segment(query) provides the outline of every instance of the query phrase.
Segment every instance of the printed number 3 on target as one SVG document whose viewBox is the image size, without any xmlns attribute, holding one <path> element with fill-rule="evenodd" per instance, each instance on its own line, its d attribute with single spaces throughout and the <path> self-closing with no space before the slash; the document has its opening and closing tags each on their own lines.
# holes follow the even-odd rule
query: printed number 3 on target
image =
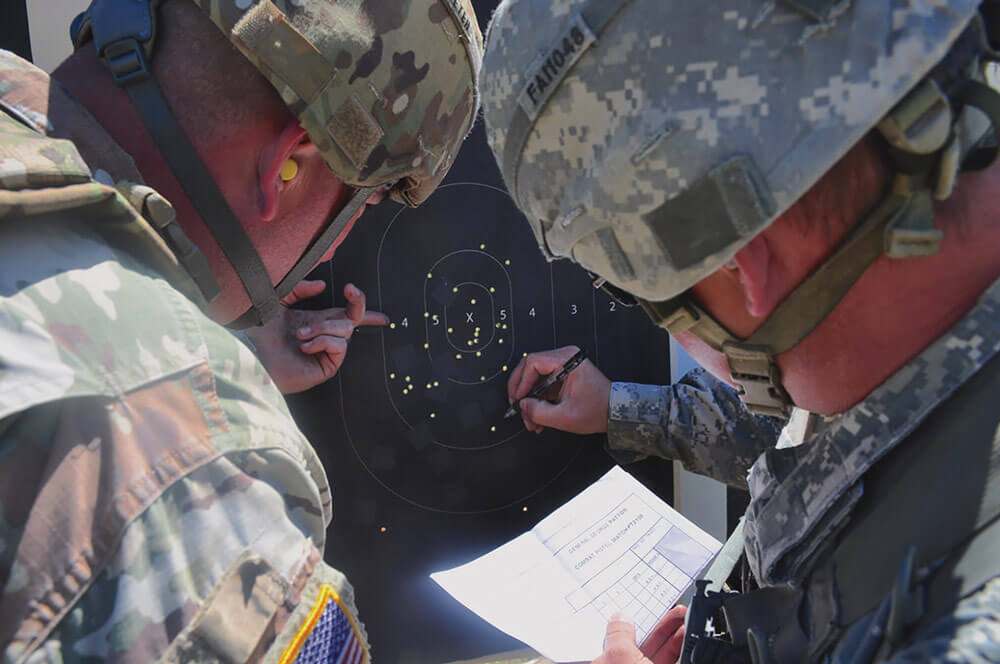
<svg viewBox="0 0 1000 664">
<path fill-rule="evenodd" d="M 555 662 L 591 661 L 601 654 L 606 623 L 617 610 L 636 623 L 637 638 L 640 643 L 720 550 L 722 544 L 690 522 L 618 466 L 522 535 L 479 558 L 457 568 L 432 574 L 431 578 L 462 604 L 501 630 Z"/>
</svg>

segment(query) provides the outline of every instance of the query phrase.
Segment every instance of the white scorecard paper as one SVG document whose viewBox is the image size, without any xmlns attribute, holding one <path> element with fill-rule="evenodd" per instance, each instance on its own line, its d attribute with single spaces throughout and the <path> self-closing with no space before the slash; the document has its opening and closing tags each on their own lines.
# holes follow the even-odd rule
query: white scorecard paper
<svg viewBox="0 0 1000 664">
<path fill-rule="evenodd" d="M 618 466 L 536 525 L 532 530 L 461 567 L 432 574 L 431 578 L 463 604 L 502 631 L 518 639 L 554 662 L 590 661 L 601 654 L 607 621 L 616 610 L 635 622 L 639 643 L 720 550 L 722 544 L 690 522 Z"/>
</svg>

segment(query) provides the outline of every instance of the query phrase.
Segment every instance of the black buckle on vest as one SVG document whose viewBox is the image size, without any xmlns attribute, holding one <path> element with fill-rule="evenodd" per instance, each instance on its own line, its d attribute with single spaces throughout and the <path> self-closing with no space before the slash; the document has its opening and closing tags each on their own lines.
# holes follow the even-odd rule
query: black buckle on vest
<svg viewBox="0 0 1000 664">
<path fill-rule="evenodd" d="M 113 77 L 115 83 L 120 87 L 127 87 L 148 80 L 150 76 L 150 71 L 142 47 L 135 38 L 126 38 L 105 46 L 103 56 L 108 68 Z"/>
<path fill-rule="evenodd" d="M 750 664 L 749 651 L 744 647 L 736 646 L 726 632 L 727 624 L 723 611 L 724 606 L 727 601 L 738 596 L 735 592 L 724 590 L 717 592 L 706 590 L 710 583 L 707 579 L 696 580 L 696 589 L 690 603 L 685 623 L 685 636 L 678 664 Z"/>
<path fill-rule="evenodd" d="M 696 592 L 690 604 L 686 621 L 686 635 L 679 664 L 787 664 L 805 661 L 808 644 L 808 640 L 799 622 L 798 615 L 803 592 L 788 586 L 773 586 L 742 594 L 724 590 L 718 592 L 708 591 L 709 580 L 696 581 Z"/>
</svg>

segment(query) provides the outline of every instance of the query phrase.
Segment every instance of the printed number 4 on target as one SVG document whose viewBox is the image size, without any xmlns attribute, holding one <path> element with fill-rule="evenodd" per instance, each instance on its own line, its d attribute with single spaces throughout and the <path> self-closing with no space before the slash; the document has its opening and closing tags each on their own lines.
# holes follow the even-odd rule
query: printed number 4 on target
<svg viewBox="0 0 1000 664">
<path fill-rule="evenodd" d="M 479 558 L 457 568 L 432 574 L 431 578 L 458 601 L 502 631 L 520 640 L 553 662 L 588 662 L 601 655 L 607 620 L 617 611 L 636 623 L 637 639 L 640 645 L 662 616 L 673 606 L 719 551 L 722 544 L 690 522 L 617 465 L 592 485 L 523 534 Z"/>
</svg>

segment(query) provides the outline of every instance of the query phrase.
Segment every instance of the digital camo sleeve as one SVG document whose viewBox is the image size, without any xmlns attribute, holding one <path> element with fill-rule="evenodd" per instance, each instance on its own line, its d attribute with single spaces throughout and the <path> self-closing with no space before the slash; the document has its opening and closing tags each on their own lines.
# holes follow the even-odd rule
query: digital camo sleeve
<svg viewBox="0 0 1000 664">
<path fill-rule="evenodd" d="M 679 460 L 690 471 L 745 489 L 747 471 L 758 455 L 777 441 L 783 422 L 775 418 L 753 415 L 746 410 L 735 390 L 701 368 L 688 373 L 676 384 L 661 386 L 616 382 L 612 384 L 609 404 L 608 445 L 612 453 L 633 455 L 631 460 L 652 456 Z"/>
</svg>

